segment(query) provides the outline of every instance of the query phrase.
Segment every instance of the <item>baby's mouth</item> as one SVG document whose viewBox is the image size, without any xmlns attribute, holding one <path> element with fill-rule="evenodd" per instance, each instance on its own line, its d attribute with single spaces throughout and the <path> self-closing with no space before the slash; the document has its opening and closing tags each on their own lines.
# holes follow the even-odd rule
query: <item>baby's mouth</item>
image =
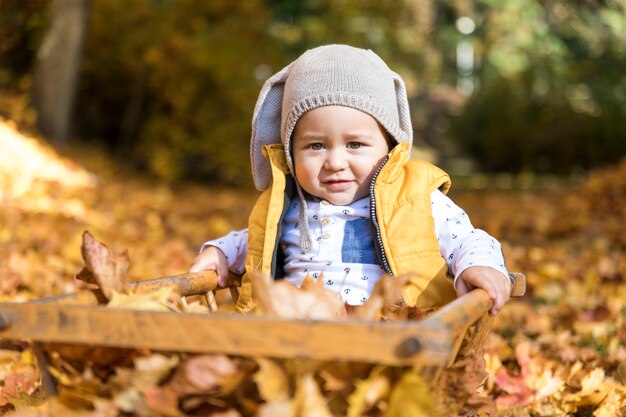
<svg viewBox="0 0 626 417">
<path fill-rule="evenodd" d="M 347 180 L 326 180 L 328 181 L 323 181 L 323 184 L 328 188 L 333 191 L 342 191 L 349 187 L 352 182 L 353 181 Z"/>
</svg>

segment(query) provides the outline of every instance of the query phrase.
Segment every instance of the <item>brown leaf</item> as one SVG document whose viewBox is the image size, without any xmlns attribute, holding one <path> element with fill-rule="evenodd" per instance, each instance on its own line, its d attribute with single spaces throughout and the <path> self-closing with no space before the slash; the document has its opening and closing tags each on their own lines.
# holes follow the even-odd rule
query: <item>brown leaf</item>
<svg viewBox="0 0 626 417">
<path fill-rule="evenodd" d="M 147 406 L 156 413 L 161 416 L 168 417 L 183 417 L 186 415 L 178 409 L 178 396 L 172 391 L 171 391 L 157 387 L 151 387 L 141 390 L 141 394 Z"/>
<path fill-rule="evenodd" d="M 167 383 L 165 387 L 180 396 L 206 393 L 222 389 L 230 389 L 238 376 L 238 372 L 237 365 L 231 359 L 224 355 L 203 355 L 191 357 L 185 360 L 179 365 L 171 379 Z"/>
<path fill-rule="evenodd" d="M 303 286 L 299 288 L 287 280 L 282 280 L 273 282 L 261 275 L 253 276 L 252 282 L 254 294 L 258 299 L 260 308 L 268 313 L 284 318 L 303 319 L 331 320 L 347 317 L 346 308 L 339 295 L 332 291 L 305 279 Z"/>
<path fill-rule="evenodd" d="M 89 273 L 83 270 L 77 275 L 77 279 L 97 285 L 105 296 L 107 300 L 110 300 L 114 291 L 121 293 L 126 290 L 127 278 L 127 274 L 130 266 L 130 262 L 127 250 L 117 253 L 111 253 L 106 245 L 96 240 L 88 231 L 83 232 L 83 240 L 81 251 L 85 266 Z"/>
<path fill-rule="evenodd" d="M 494 399 L 484 393 L 481 388 L 488 375 L 486 371 L 486 361 L 484 355 L 475 354 L 460 358 L 450 367 L 443 370 L 434 389 L 436 415 L 446 416 L 451 415 L 495 415 L 496 408 Z"/>
<path fill-rule="evenodd" d="M 36 366 L 34 357 L 31 350 L 26 350 L 19 356 L 19 360 L 12 365 L 10 369 L 6 370 L 7 374 L 3 376 L 4 381 L 3 385 L 0 389 L 0 407 L 8 404 L 12 404 L 16 406 L 33 405 L 29 398 L 41 385 L 41 376 Z"/>
</svg>

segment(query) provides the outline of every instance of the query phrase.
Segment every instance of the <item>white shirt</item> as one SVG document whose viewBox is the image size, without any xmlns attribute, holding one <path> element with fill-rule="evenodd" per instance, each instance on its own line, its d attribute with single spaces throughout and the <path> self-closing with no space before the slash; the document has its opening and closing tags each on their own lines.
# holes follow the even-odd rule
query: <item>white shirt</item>
<svg viewBox="0 0 626 417">
<path fill-rule="evenodd" d="M 340 294 L 345 303 L 356 305 L 363 304 L 370 296 L 376 283 L 384 273 L 375 252 L 375 237 L 371 234 L 369 196 L 356 201 L 347 206 L 337 206 L 324 201 L 307 201 L 308 218 L 312 241 L 312 250 L 305 254 L 300 248 L 299 221 L 299 201 L 296 197 L 291 202 L 282 224 L 283 232 L 279 243 L 286 259 L 284 267 L 287 279 L 299 286 L 307 274 L 315 279 L 323 279 L 324 286 Z M 466 213 L 438 190 L 431 192 L 432 212 L 441 255 L 446 261 L 450 272 L 456 279 L 468 267 L 477 265 L 490 267 L 508 275 L 499 242 L 482 230 L 473 227 Z M 224 237 L 206 242 L 201 250 L 208 246 L 216 246 L 224 252 L 230 271 L 239 274 L 243 273 L 247 249 L 247 230 L 233 231 Z"/>
</svg>

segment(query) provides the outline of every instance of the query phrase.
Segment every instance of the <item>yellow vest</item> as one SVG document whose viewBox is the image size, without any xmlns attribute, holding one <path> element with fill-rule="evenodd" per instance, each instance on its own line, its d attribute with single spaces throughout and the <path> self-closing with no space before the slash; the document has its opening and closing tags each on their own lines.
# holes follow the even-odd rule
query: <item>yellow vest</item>
<svg viewBox="0 0 626 417">
<path fill-rule="evenodd" d="M 408 161 L 408 143 L 402 143 L 391 151 L 385 164 L 375 178 L 374 189 L 375 218 L 374 219 L 385 268 L 393 277 L 407 274 L 408 280 L 403 289 L 404 302 L 408 305 L 423 308 L 439 307 L 453 300 L 456 296 L 445 260 L 441 257 L 432 214 L 430 194 L 437 188 L 446 194 L 450 187 L 450 177 L 442 170 L 426 161 Z M 285 152 L 282 145 L 268 145 L 263 148 L 263 154 L 270 162 L 273 179 L 272 185 L 262 193 L 250 214 L 248 228 L 248 252 L 245 264 L 246 272 L 243 278 L 237 308 L 240 312 L 249 310 L 253 298 L 251 280 L 255 271 L 270 275 L 281 268 L 277 244 L 280 237 L 280 225 L 289 201 L 294 192 L 291 178 L 285 158 Z"/>
</svg>

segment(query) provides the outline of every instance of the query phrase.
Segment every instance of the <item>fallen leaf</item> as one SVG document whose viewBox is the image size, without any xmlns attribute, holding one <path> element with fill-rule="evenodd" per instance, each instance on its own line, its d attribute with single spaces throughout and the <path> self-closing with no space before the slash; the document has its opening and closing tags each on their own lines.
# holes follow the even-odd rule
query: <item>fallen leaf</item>
<svg viewBox="0 0 626 417">
<path fill-rule="evenodd" d="M 344 304 L 340 296 L 334 292 L 321 286 L 305 280 L 303 286 L 299 288 L 287 280 L 271 281 L 261 275 L 252 278 L 253 291 L 258 300 L 260 308 L 270 314 L 285 318 L 300 319 L 333 320 L 347 317 L 347 312 Z"/>
<path fill-rule="evenodd" d="M 264 358 L 257 358 L 256 361 L 259 365 L 259 369 L 253 376 L 261 397 L 265 402 L 276 402 L 288 398 L 289 394 L 289 389 L 288 376 L 283 368 L 278 363 L 273 360 Z"/>
<path fill-rule="evenodd" d="M 260 405 L 255 417 L 295 417 L 294 410 L 294 406 L 292 401 L 287 399 L 282 399 L 280 400 L 274 400 Z"/>
<path fill-rule="evenodd" d="M 332 417 L 332 416 L 325 399 L 321 393 L 318 385 L 311 373 L 306 373 L 298 378 L 296 392 L 294 400 L 295 416 L 300 417 Z"/>
<path fill-rule="evenodd" d="M 355 390 L 348 398 L 348 417 L 358 417 L 379 401 L 388 396 L 391 385 L 389 380 L 383 373 L 387 367 L 381 366 L 377 366 L 372 371 L 368 378 L 364 380 L 358 380 L 355 385 Z"/>
<path fill-rule="evenodd" d="M 165 385 L 165 387 L 180 396 L 207 393 L 220 389 L 227 390 L 234 388 L 233 385 L 237 380 L 239 373 L 236 363 L 225 355 L 201 355 L 191 357 L 182 361 L 171 378 Z"/>
<path fill-rule="evenodd" d="M 83 241 L 81 249 L 82 255 L 87 271 L 83 270 L 76 277 L 88 283 L 96 284 L 102 292 L 105 297 L 110 300 L 114 291 L 120 293 L 124 292 L 126 289 L 128 271 L 130 267 L 130 262 L 127 250 L 117 253 L 111 253 L 106 245 L 96 240 L 88 231 L 83 232 Z"/>
<path fill-rule="evenodd" d="M 533 393 L 530 387 L 527 386 L 523 378 L 510 376 L 506 370 L 499 370 L 495 376 L 495 381 L 498 387 L 507 393 L 506 395 L 501 395 L 496 398 L 497 404 L 510 407 L 517 407 L 529 404 L 534 400 Z"/>
<path fill-rule="evenodd" d="M 385 417 L 402 417 L 406 416 L 419 417 L 432 417 L 433 404 L 428 385 L 415 373 L 407 370 L 393 387 L 390 395 L 388 408 L 383 415 Z"/>
<path fill-rule="evenodd" d="M 183 417 L 186 415 L 180 411 L 178 407 L 178 396 L 172 391 L 157 387 L 143 388 L 140 392 L 147 407 L 159 416 L 170 417 Z"/>
<path fill-rule="evenodd" d="M 41 376 L 36 364 L 33 352 L 29 349 L 21 353 L 17 362 L 13 363 L 10 369 L 6 369 L 2 388 L 0 390 L 0 407 L 10 403 L 15 406 L 36 405 L 38 399 L 31 396 L 38 390 L 41 385 Z"/>
</svg>

